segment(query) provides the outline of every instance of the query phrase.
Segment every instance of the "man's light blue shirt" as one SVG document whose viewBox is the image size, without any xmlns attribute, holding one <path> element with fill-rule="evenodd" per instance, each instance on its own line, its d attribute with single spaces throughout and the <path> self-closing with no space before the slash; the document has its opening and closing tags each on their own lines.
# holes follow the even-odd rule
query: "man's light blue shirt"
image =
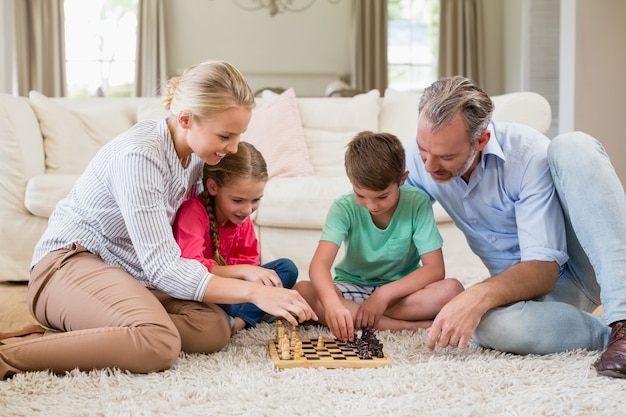
<svg viewBox="0 0 626 417">
<path fill-rule="evenodd" d="M 414 140 L 407 147 L 407 168 L 409 172 L 407 183 L 424 191 L 431 199 L 439 202 L 463 232 L 473 252 L 479 256 L 493 276 L 522 261 L 554 261 L 563 266 L 568 259 L 563 213 L 554 186 L 547 160 L 547 151 L 549 139 L 535 130 L 520 124 L 492 122 L 488 128 L 491 132 L 491 138 L 481 154 L 481 160 L 472 173 L 468 184 L 460 177 L 446 183 L 436 183 L 426 171 Z"/>
</svg>

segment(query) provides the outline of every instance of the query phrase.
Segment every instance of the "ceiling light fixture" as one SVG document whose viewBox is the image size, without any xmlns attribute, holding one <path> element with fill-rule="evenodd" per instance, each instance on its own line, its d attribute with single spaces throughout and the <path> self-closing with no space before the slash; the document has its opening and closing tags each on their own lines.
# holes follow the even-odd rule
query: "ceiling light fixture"
<svg viewBox="0 0 626 417">
<path fill-rule="evenodd" d="M 277 14 L 287 11 L 294 12 L 301 12 L 311 7 L 315 0 L 235 0 L 235 4 L 243 10 L 254 11 L 267 8 L 269 10 L 269 14 L 273 17 Z M 327 0 L 334 4 L 341 0 Z"/>
</svg>

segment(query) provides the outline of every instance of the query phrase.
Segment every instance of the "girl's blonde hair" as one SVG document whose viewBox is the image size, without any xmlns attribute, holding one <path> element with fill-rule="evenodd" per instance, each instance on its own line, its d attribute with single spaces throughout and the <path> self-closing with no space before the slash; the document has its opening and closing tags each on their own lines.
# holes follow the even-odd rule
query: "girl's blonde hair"
<svg viewBox="0 0 626 417">
<path fill-rule="evenodd" d="M 217 221 L 215 211 L 215 197 L 208 192 L 207 185 L 207 180 L 212 179 L 218 187 L 228 186 L 239 180 L 248 179 L 252 179 L 259 182 L 267 182 L 268 178 L 268 173 L 266 163 L 263 156 L 252 144 L 241 141 L 238 145 L 238 151 L 234 154 L 228 154 L 221 160 L 219 164 L 214 165 L 204 164 L 203 173 L 203 178 L 204 190 L 201 195 L 210 221 L 210 231 L 214 254 L 213 259 L 220 265 L 226 265 L 224 258 L 219 253 L 219 235 Z"/>
<path fill-rule="evenodd" d="M 167 83 L 163 100 L 164 107 L 175 115 L 185 112 L 189 112 L 194 116 L 201 118 L 208 118 L 219 112 L 223 111 L 235 106 L 241 106 L 248 109 L 254 108 L 255 104 L 254 95 L 249 85 L 241 73 L 231 64 L 221 61 L 209 61 L 186 68 L 182 75 L 172 77 Z"/>
</svg>

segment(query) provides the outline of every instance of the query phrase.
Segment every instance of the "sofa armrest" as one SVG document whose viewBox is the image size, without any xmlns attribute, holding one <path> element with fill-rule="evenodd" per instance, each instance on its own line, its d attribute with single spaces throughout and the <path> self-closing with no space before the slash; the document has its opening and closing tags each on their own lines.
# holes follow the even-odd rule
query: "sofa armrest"
<svg viewBox="0 0 626 417">
<path fill-rule="evenodd" d="M 4 94 L 0 94 L 0 229 L 2 233 L 0 240 L 0 281 L 11 280 L 23 280 L 28 278 L 28 268 L 33 252 L 33 248 L 46 226 L 46 220 L 34 218 L 24 206 L 24 199 L 26 184 L 31 177 L 44 174 L 45 168 L 42 138 L 37 118 L 26 98 Z"/>
</svg>

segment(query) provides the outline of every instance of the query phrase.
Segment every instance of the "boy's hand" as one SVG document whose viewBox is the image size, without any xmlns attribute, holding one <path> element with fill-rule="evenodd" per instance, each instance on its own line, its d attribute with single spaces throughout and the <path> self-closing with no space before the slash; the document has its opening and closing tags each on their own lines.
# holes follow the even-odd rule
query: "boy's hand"
<svg viewBox="0 0 626 417">
<path fill-rule="evenodd" d="M 328 326 L 335 337 L 341 340 L 353 340 L 354 336 L 354 327 L 352 315 L 350 311 L 340 303 L 336 308 L 326 309 L 325 316 L 326 325 Z"/>
<path fill-rule="evenodd" d="M 387 308 L 387 303 L 375 296 L 377 292 L 374 292 L 368 299 L 363 302 L 359 308 L 355 318 L 355 327 L 359 329 L 367 327 L 375 328 Z"/>
</svg>

